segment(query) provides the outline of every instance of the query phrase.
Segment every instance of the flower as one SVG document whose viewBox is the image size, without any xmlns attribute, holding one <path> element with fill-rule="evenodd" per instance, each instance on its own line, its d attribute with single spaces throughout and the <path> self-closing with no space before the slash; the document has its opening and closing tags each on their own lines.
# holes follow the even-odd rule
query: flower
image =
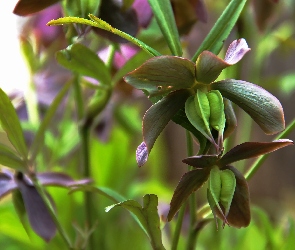
<svg viewBox="0 0 295 250">
<path fill-rule="evenodd" d="M 195 169 L 184 174 L 181 179 L 174 192 L 170 205 L 170 210 L 167 217 L 168 221 L 172 219 L 176 213 L 192 192 L 197 190 L 209 179 L 207 194 L 207 198 L 215 219 L 217 215 L 224 223 L 238 228 L 248 226 L 251 218 L 249 202 L 250 203 L 248 186 L 245 177 L 235 168 L 229 165 L 231 163 L 269 153 L 286 146 L 293 145 L 293 141 L 285 139 L 270 142 L 245 142 L 233 148 L 224 155 L 202 155 L 189 157 L 183 160 L 183 162 L 195 168 Z"/>
<path fill-rule="evenodd" d="M 207 141 L 214 145 L 218 155 L 223 149 L 222 145 L 224 137 L 229 135 L 235 126 L 235 117 L 230 101 L 235 103 L 247 112 L 266 134 L 274 134 L 283 130 L 285 126 L 283 109 L 278 99 L 262 88 L 254 84 L 239 80 L 229 79 L 216 81 L 222 70 L 240 61 L 243 57 L 250 50 L 244 38 L 233 41 L 230 45 L 226 53 L 224 60 L 218 57 L 210 51 L 203 51 L 198 57 L 195 63 L 185 58 L 173 56 L 160 56 L 152 58 L 136 69 L 125 76 L 124 80 L 135 88 L 143 90 L 146 95 L 151 99 L 154 104 L 151 107 L 145 114 L 143 120 L 143 141 L 138 147 L 136 153 L 137 165 L 142 166 L 147 160 L 149 154 L 157 138 L 171 119 L 191 132 L 198 140 L 200 144 L 200 153 L 207 149 Z M 215 131 L 219 132 L 216 140 Z"/>
<path fill-rule="evenodd" d="M 27 213 L 30 225 L 35 232 L 46 241 L 50 241 L 55 234 L 56 230 L 56 226 L 52 218 L 44 201 L 34 185 L 32 179 L 28 175 L 18 171 L 14 173 L 10 170 L 6 169 L 2 169 L 0 173 L 0 199 L 12 192 L 14 199 L 18 199 L 18 202 L 13 202 L 17 211 L 23 209 L 22 213 Z M 72 186 L 88 184 L 91 180 L 85 179 L 77 181 L 73 180 L 71 177 L 63 173 L 53 172 L 45 172 L 43 173 L 37 173 L 35 176 L 42 186 L 59 186 L 68 188 Z M 50 201 L 53 203 L 53 200 L 50 195 L 46 193 Z"/>
</svg>

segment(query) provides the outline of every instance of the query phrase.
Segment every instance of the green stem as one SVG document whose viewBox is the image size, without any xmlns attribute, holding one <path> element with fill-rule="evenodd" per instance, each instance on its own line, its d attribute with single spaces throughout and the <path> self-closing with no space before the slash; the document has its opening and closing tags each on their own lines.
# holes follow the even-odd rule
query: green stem
<svg viewBox="0 0 295 250">
<path fill-rule="evenodd" d="M 32 78 L 32 76 L 28 85 L 28 88 L 25 94 L 26 104 L 28 116 L 28 119 L 32 125 L 36 128 L 38 127 L 40 122 L 39 117 L 38 106 L 37 91 L 34 83 Z"/>
<path fill-rule="evenodd" d="M 32 177 L 33 182 L 36 189 L 40 195 L 46 206 L 55 224 L 57 229 L 66 245 L 68 249 L 73 249 L 72 246 L 72 245 L 66 233 L 59 222 L 58 218 L 57 218 L 53 208 L 42 186 L 36 178 L 37 177 Z"/>
<path fill-rule="evenodd" d="M 269 154 L 268 154 L 260 156 L 255 162 L 254 162 L 250 168 L 244 175 L 247 180 L 249 180 L 255 174 L 262 164 L 265 161 Z M 274 139 L 276 140 L 281 139 L 289 135 L 295 128 L 295 119 L 293 119 L 293 120 L 288 126 L 279 136 Z"/>
<path fill-rule="evenodd" d="M 189 236 L 187 241 L 187 245 L 186 249 L 195 249 L 196 239 L 196 232 L 195 228 L 196 220 L 196 197 L 195 193 L 194 193 L 190 195 L 189 200 L 189 207 L 190 217 Z M 189 157 L 193 155 L 193 141 L 191 136 L 188 130 L 186 130 L 187 151 Z M 192 170 L 192 168 L 193 167 L 189 166 L 189 170 Z"/>
<path fill-rule="evenodd" d="M 75 98 L 77 110 L 79 128 L 79 132 L 81 141 L 81 152 L 83 164 L 83 177 L 87 178 L 91 177 L 90 165 L 89 156 L 90 158 L 89 147 L 90 124 L 82 122 L 84 118 L 85 114 L 83 97 L 81 88 L 79 80 L 79 76 L 76 75 L 74 79 L 74 84 Z M 94 221 L 92 217 L 92 205 L 91 201 L 92 197 L 91 193 L 85 191 L 84 195 L 85 215 L 89 230 L 92 229 Z M 92 234 L 89 237 L 89 249 L 91 250 L 95 249 L 95 240 Z"/>
<path fill-rule="evenodd" d="M 177 223 L 176 226 L 175 231 L 173 236 L 172 247 L 171 245 L 171 250 L 177 250 L 178 243 L 180 235 L 182 224 L 185 212 L 186 204 L 185 202 L 180 209 L 178 215 Z"/>
</svg>

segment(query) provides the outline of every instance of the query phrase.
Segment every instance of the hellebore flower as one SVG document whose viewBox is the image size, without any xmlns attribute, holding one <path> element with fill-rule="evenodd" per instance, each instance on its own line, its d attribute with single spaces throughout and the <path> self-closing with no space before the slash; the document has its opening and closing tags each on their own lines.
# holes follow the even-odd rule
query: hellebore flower
<svg viewBox="0 0 295 250">
<path fill-rule="evenodd" d="M 152 148 L 157 138 L 171 119 L 193 133 L 200 143 L 200 152 L 204 151 L 206 147 L 207 141 L 214 145 L 218 154 L 223 150 L 223 139 L 230 134 L 235 127 L 235 116 L 229 100 L 233 102 L 246 111 L 261 128 L 267 134 L 274 134 L 283 130 L 285 126 L 283 109 L 278 99 L 262 88 L 254 84 L 244 81 L 231 79 L 216 81 L 222 70 L 240 61 L 243 57 L 250 49 L 244 38 L 231 42 L 226 54 L 224 60 L 218 57 L 210 51 L 204 51 L 200 54 L 195 63 L 187 59 L 174 56 L 162 56 L 151 58 L 138 68 L 126 75 L 123 79 L 135 88 L 143 90 L 146 95 L 151 99 L 154 104 L 145 114 L 143 120 L 143 141 L 138 147 L 136 153 L 137 164 L 141 166 L 147 161 L 148 155 Z M 217 143 L 213 132 L 218 131 Z"/>
<path fill-rule="evenodd" d="M 46 241 L 50 241 L 55 234 L 56 230 L 56 226 L 43 200 L 38 192 L 29 176 L 21 172 L 17 172 L 13 173 L 11 170 L 3 169 L 0 173 L 0 199 L 9 194 L 9 193 L 13 193 L 14 203 L 15 207 L 17 211 L 23 213 L 27 213 L 30 225 L 35 232 Z M 40 183 L 44 186 L 59 186 L 68 188 L 74 185 L 80 185 L 87 184 L 91 181 L 87 179 L 76 181 L 69 176 L 63 173 L 51 172 L 45 172 L 43 173 L 37 173 L 36 177 Z M 47 195 L 50 201 L 53 202 L 53 200 L 48 193 Z M 20 211 L 20 207 L 24 207 L 24 211 Z"/>
<path fill-rule="evenodd" d="M 195 169 L 184 174 L 174 192 L 170 205 L 170 210 L 167 217 L 168 221 L 172 219 L 176 213 L 192 192 L 197 190 L 208 180 L 207 198 L 213 213 L 214 217 L 218 216 L 224 223 L 238 228 L 248 226 L 251 220 L 249 201 L 250 203 L 248 186 L 245 178 L 237 169 L 229 165 L 240 160 L 247 159 L 269 153 L 286 146 L 293 145 L 293 141 L 286 139 L 269 142 L 245 142 L 233 148 L 224 155 L 202 155 L 190 157 L 183 160 L 183 162 L 195 168 Z"/>
</svg>

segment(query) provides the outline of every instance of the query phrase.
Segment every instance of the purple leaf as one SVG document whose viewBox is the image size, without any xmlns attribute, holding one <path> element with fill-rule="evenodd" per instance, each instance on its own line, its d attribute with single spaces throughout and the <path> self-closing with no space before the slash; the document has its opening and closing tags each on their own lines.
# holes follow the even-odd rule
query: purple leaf
<svg viewBox="0 0 295 250">
<path fill-rule="evenodd" d="M 261 155 L 269 153 L 286 146 L 293 145 L 293 141 L 286 139 L 282 139 L 277 141 L 269 142 L 246 142 L 239 145 L 233 148 L 228 152 L 219 160 L 218 165 L 223 166 L 224 166 L 237 161 L 254 157 L 257 157 Z"/>
<path fill-rule="evenodd" d="M 14 177 L 9 174 L 4 172 L 0 172 L 0 199 L 6 195 L 13 190 L 17 188 L 17 184 L 15 182 L 13 178 Z"/>
<path fill-rule="evenodd" d="M 189 157 L 181 161 L 193 167 L 198 169 L 202 169 L 214 166 L 214 164 L 215 166 L 218 159 L 218 156 L 216 155 L 198 155 L 200 156 L 195 156 Z"/>
<path fill-rule="evenodd" d="M 264 89 L 254 84 L 247 82 L 239 80 L 234 80 L 226 80 L 215 82 L 211 84 L 212 89 L 215 89 L 220 91 L 222 95 L 235 103 L 248 113 L 252 118 L 262 129 L 266 134 L 275 134 L 285 129 L 284 113 L 281 104 L 277 98 Z"/>
<path fill-rule="evenodd" d="M 56 232 L 56 227 L 54 222 L 43 200 L 37 191 L 36 188 L 27 181 L 22 173 L 19 173 L 17 177 L 16 176 L 16 181 L 18 184 L 19 189 L 22 195 L 27 214 L 28 214 L 29 221 L 32 228 L 41 238 L 48 242 L 53 238 Z"/>
<path fill-rule="evenodd" d="M 148 60 L 138 68 L 125 76 L 124 80 L 135 88 L 147 91 L 150 97 L 157 96 L 161 96 L 165 94 L 176 90 L 189 88 L 193 86 L 195 82 L 195 65 L 190 61 L 186 59 L 180 57 L 172 56 L 160 56 L 158 57 L 154 57 Z"/>
<path fill-rule="evenodd" d="M 46 172 L 42 173 L 38 173 L 36 174 L 37 178 L 40 182 L 42 185 L 47 186 L 45 185 L 56 186 L 69 187 L 73 185 L 83 185 L 88 184 L 93 181 L 89 180 L 91 179 L 84 179 L 76 181 L 74 180 L 69 176 L 67 174 L 55 172 Z"/>
<path fill-rule="evenodd" d="M 181 108 L 183 107 L 186 100 L 190 94 L 188 90 L 179 90 L 174 92 L 173 92 L 168 95 L 155 104 L 149 109 L 147 111 L 144 116 L 143 121 L 143 143 L 141 143 L 137 149 L 136 154 L 137 161 L 139 166 L 141 166 L 146 162 L 148 155 L 152 148 L 155 142 L 158 137 L 170 120 L 177 112 Z"/>
<path fill-rule="evenodd" d="M 174 216 L 189 196 L 191 194 L 202 186 L 207 180 L 209 176 L 210 170 L 211 169 L 196 169 L 198 170 L 193 170 L 184 174 L 182 177 L 175 190 L 170 204 L 170 209 L 167 218 L 168 221 L 171 221 Z"/>
</svg>

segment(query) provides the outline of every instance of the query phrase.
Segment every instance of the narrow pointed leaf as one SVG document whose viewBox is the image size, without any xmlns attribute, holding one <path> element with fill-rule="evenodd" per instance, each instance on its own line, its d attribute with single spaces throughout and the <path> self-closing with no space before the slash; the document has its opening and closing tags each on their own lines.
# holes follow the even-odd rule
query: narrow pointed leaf
<svg viewBox="0 0 295 250">
<path fill-rule="evenodd" d="M 274 96 L 264 89 L 254 84 L 247 82 L 239 80 L 225 80 L 217 82 L 211 84 L 212 88 L 220 91 L 222 95 L 235 103 L 247 112 L 252 118 L 262 129 L 266 134 L 274 134 L 282 131 L 285 127 L 284 115 L 282 106 L 278 99 Z"/>
<path fill-rule="evenodd" d="M 38 154 L 43 147 L 44 145 L 44 138 L 46 130 L 51 122 L 53 117 L 61 103 L 63 99 L 67 93 L 72 83 L 68 83 L 64 85 L 64 86 L 60 91 L 51 104 L 49 108 L 46 113 L 45 117 L 43 119 L 41 125 L 40 125 L 32 143 L 30 150 L 30 153 L 29 158 L 33 163 L 35 159 Z"/>
<path fill-rule="evenodd" d="M 181 161 L 195 168 L 200 169 L 211 167 L 215 165 L 216 165 L 217 159 L 218 161 L 218 156 L 216 155 L 199 155 L 195 156 L 189 157 Z"/>
<path fill-rule="evenodd" d="M 224 134 L 224 138 L 226 138 L 230 136 L 237 126 L 237 121 L 236 117 L 235 112 L 232 106 L 232 102 L 229 100 L 225 98 L 223 98 L 224 104 L 224 110 L 226 123 L 225 126 Z"/>
<path fill-rule="evenodd" d="M 19 189 L 21 193 L 28 216 L 30 224 L 33 230 L 43 239 L 48 242 L 53 238 L 56 232 L 56 227 L 54 222 L 43 200 L 36 189 L 33 185 L 28 184 L 22 176 L 18 176 L 17 179 Z"/>
<path fill-rule="evenodd" d="M 224 42 L 227 38 L 239 17 L 242 11 L 244 6 L 247 1 L 245 0 L 232 0 L 227 6 L 220 17 L 218 19 L 208 35 L 206 37 L 194 55 L 191 61 L 196 61 L 197 57 L 203 52 L 201 51 L 208 50 L 215 54 L 218 54 L 222 47 Z"/>
<path fill-rule="evenodd" d="M 120 36 L 121 37 L 125 39 L 139 47 L 148 53 L 154 56 L 158 56 L 162 55 L 160 53 L 141 41 L 133 37 L 128 34 L 117 29 L 113 27 L 109 24 L 95 16 L 91 14 L 89 14 L 90 19 L 92 20 L 76 17 L 65 17 L 54 20 L 52 20 L 46 24 L 50 26 L 53 25 L 58 25 L 71 24 L 75 23 L 87 25 L 94 27 L 100 28 L 104 30 L 106 30 Z"/>
<path fill-rule="evenodd" d="M 85 76 L 88 76 L 97 79 L 101 84 L 106 85 L 110 85 L 111 81 L 111 77 L 108 69 L 103 61 L 92 51 L 83 45 L 78 43 L 77 43 L 67 47 L 67 48 L 56 53 L 56 58 L 59 63 L 64 67 Z"/>
<path fill-rule="evenodd" d="M 16 5 L 13 11 L 14 14 L 21 16 L 26 16 L 35 13 L 44 9 L 60 1 L 61 0 L 41 0 L 43 1 L 37 0 L 19 0 Z"/>
<path fill-rule="evenodd" d="M 245 178 L 244 177 L 238 170 L 233 167 L 229 166 L 228 166 L 223 169 L 228 169 L 234 173 L 236 180 L 236 186 L 233 198 L 231 204 L 228 216 L 227 215 L 227 220 L 230 226 L 237 227 L 237 228 L 246 227 L 249 225 L 251 218 L 250 207 L 249 192 L 248 185 Z M 220 211 L 216 211 L 218 216 L 223 220 L 223 216 L 218 212 Z"/>
<path fill-rule="evenodd" d="M 37 178 L 43 186 L 50 185 L 50 186 L 54 186 L 69 187 L 75 185 L 75 186 L 88 184 L 92 181 L 90 179 L 86 179 L 78 180 L 77 181 L 73 179 L 68 175 L 64 173 L 54 172 L 45 172 L 43 173 L 38 173 L 36 174 Z"/>
<path fill-rule="evenodd" d="M 137 201 L 131 200 L 124 201 L 113 205 L 106 208 L 106 213 L 115 207 L 121 206 L 126 209 L 132 213 L 137 217 L 145 231 L 150 239 L 153 249 L 165 250 L 165 249 L 162 243 L 160 225 L 160 221 L 159 216 L 157 210 L 158 203 L 158 199 L 156 195 L 148 194 L 143 197 L 143 208 Z"/>
<path fill-rule="evenodd" d="M 210 172 L 210 170 L 206 169 L 196 169 L 198 170 L 193 170 L 188 172 L 183 175 L 174 192 L 172 199 L 170 203 L 170 209 L 167 218 L 168 221 L 171 221 L 174 216 L 180 208 L 182 205 L 192 193 L 200 188 L 207 180 L 209 176 Z"/>
<path fill-rule="evenodd" d="M 180 56 L 182 56 L 182 48 L 174 16 L 170 1 L 168 0 L 160 0 L 162 1 L 154 0 L 149 0 L 149 3 L 153 11 L 153 13 L 162 32 L 173 55 Z"/>
<path fill-rule="evenodd" d="M 151 107 L 145 114 L 143 120 L 143 142 L 138 148 L 136 153 L 138 165 L 141 166 L 146 162 L 148 155 L 152 148 L 156 140 L 165 127 L 171 119 L 181 107 L 183 107 L 185 102 L 189 95 L 189 91 L 185 90 L 180 90 L 173 92 L 167 96 L 162 99 Z"/>
<path fill-rule="evenodd" d="M 246 142 L 239 145 L 233 148 L 228 152 L 219 160 L 218 164 L 221 166 L 227 165 L 234 162 L 245 159 L 247 159 L 260 156 L 274 151 L 284 147 L 286 146 L 293 145 L 293 141 L 286 139 L 280 139 L 282 140 L 278 140 L 271 142 Z"/>
<path fill-rule="evenodd" d="M 7 146 L 3 144 L 0 143 L 0 164 L 11 168 L 21 170 L 25 170 L 26 168 L 26 163 L 21 159 L 19 157 L 16 152 L 12 150 Z"/>
<path fill-rule="evenodd" d="M 193 86 L 195 82 L 195 65 L 190 61 L 186 59 L 180 57 L 170 56 L 158 56 L 150 59 L 138 68 L 125 76 L 124 79 L 129 84 L 138 89 L 144 90 L 148 93 L 150 97 L 159 96 L 169 93 L 175 90 L 181 89 L 185 89 L 189 88 Z"/>
<path fill-rule="evenodd" d="M 15 110 L 9 98 L 6 94 L 1 88 L 0 90 L 0 119 L 1 125 L 4 130 L 7 134 L 9 140 L 14 147 L 23 159 L 27 159 L 27 148 L 22 130 L 19 119 Z"/>
</svg>

